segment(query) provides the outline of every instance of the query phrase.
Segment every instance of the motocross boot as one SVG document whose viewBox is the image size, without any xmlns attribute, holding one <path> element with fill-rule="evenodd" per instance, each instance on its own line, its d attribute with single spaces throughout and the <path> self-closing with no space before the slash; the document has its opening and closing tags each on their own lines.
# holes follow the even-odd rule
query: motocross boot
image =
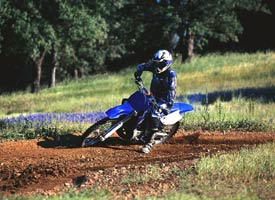
<svg viewBox="0 0 275 200">
<path fill-rule="evenodd" d="M 141 150 L 144 153 L 149 153 L 151 150 L 154 144 L 155 144 L 153 138 L 154 138 L 153 135 L 158 132 L 158 129 L 153 129 L 150 131 L 149 132 L 148 129 L 146 133 L 148 134 L 145 134 L 144 142 L 145 144 Z"/>
<path fill-rule="evenodd" d="M 154 145 L 163 143 L 165 137 L 167 137 L 167 134 L 161 131 L 160 124 L 161 124 L 160 121 L 159 117 L 151 117 L 150 120 L 150 126 L 149 130 L 151 130 L 144 136 L 147 136 L 144 147 L 140 150 L 144 153 L 149 153 Z"/>
<path fill-rule="evenodd" d="M 144 145 L 142 149 L 140 150 L 144 153 L 149 153 L 151 150 L 153 146 L 153 144 L 151 143 L 147 143 L 149 144 Z"/>
<path fill-rule="evenodd" d="M 152 135 L 150 141 L 146 144 L 145 144 L 141 150 L 144 153 L 149 153 L 152 149 L 153 146 L 156 145 L 164 143 L 167 138 L 169 135 L 167 133 L 159 131 L 155 131 Z"/>
</svg>

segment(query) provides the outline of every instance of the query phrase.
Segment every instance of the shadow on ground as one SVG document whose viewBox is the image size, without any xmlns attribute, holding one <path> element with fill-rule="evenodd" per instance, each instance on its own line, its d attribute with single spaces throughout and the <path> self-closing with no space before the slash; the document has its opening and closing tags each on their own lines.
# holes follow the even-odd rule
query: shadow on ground
<svg viewBox="0 0 275 200">
<path fill-rule="evenodd" d="M 165 143 L 170 144 L 180 144 L 185 145 L 183 144 L 200 145 L 224 145 L 255 144 L 260 144 L 274 141 L 275 136 L 272 134 L 256 133 L 252 134 L 246 133 L 248 134 L 235 134 L 229 135 L 231 134 L 223 135 L 205 135 L 198 132 L 192 132 L 194 133 L 183 134 L 172 138 Z M 56 148 L 60 149 L 69 148 L 81 148 L 82 139 L 81 136 L 70 134 L 62 135 L 55 138 L 50 137 L 38 142 L 37 145 L 46 148 Z M 103 142 L 99 142 L 91 147 L 100 147 L 119 150 L 126 150 L 125 147 L 133 145 L 143 145 L 143 143 L 136 141 L 137 142 L 124 140 L 117 136 L 112 137 L 108 138 Z M 133 150 L 132 148 L 127 150 Z"/>
<path fill-rule="evenodd" d="M 81 146 L 82 141 L 82 137 L 78 135 L 70 134 L 64 134 L 66 135 L 61 135 L 54 137 L 45 137 L 43 141 L 39 141 L 37 144 L 42 147 L 45 148 L 55 148 L 59 147 L 70 148 L 77 148 Z"/>
<path fill-rule="evenodd" d="M 64 134 L 66 135 L 61 135 L 54 138 L 52 137 L 47 137 L 42 141 L 40 141 L 36 144 L 44 148 L 80 148 L 82 143 L 83 139 L 81 136 L 72 134 Z M 137 142 L 133 142 L 120 139 L 122 138 L 116 137 L 109 137 L 111 138 L 107 138 L 104 142 L 100 142 L 97 144 L 92 146 L 96 147 L 100 147 L 117 146 L 126 146 L 131 145 L 138 144 Z"/>
<path fill-rule="evenodd" d="M 212 104 L 214 103 L 219 99 L 226 102 L 230 101 L 235 97 L 241 97 L 247 99 L 255 100 L 259 100 L 264 103 L 275 102 L 275 86 L 269 86 L 271 87 L 251 88 L 245 88 L 234 90 L 218 91 L 212 92 L 205 94 L 198 93 L 196 94 L 191 94 L 187 96 L 187 101 L 191 103 Z M 176 99 L 180 101 L 185 101 L 186 97 L 182 96 L 180 96 Z"/>
</svg>

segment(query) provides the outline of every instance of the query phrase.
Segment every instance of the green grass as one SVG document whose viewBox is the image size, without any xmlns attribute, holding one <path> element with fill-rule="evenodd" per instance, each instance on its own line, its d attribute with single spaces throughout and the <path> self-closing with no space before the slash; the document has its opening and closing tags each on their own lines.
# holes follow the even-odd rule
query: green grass
<svg viewBox="0 0 275 200">
<path fill-rule="evenodd" d="M 15 115 L 19 113 L 51 112 L 80 112 L 97 111 L 105 109 L 110 106 L 120 102 L 119 98 L 115 97 L 121 95 L 127 96 L 129 93 L 123 92 L 125 86 L 122 86 L 119 81 L 119 76 L 114 74 L 112 75 L 105 74 L 101 75 L 93 76 L 81 81 L 73 81 L 68 84 L 62 83 L 54 88 L 42 90 L 39 94 L 35 94 L 25 93 L 21 92 L 10 95 L 5 95 L 0 97 L 0 101 L 3 106 L 0 108 L 0 112 L 2 116 L 9 115 Z"/>
<path fill-rule="evenodd" d="M 261 145 L 253 149 L 247 149 L 245 148 L 238 152 L 228 154 L 216 155 L 204 157 L 194 165 L 194 167 L 184 171 L 174 169 L 174 173 L 176 173 L 181 183 L 181 188 L 177 193 L 168 194 L 163 197 L 149 197 L 145 199 L 150 200 L 161 199 L 165 200 L 184 199 L 192 199 L 197 200 L 201 199 L 206 200 L 218 199 L 227 200 L 250 200 L 271 199 L 275 198 L 274 190 L 275 186 L 275 143 L 271 143 L 267 144 Z"/>
<path fill-rule="evenodd" d="M 28 197 L 14 196 L 7 198 L 9 197 L 5 197 L 1 200 L 107 200 L 111 199 L 112 195 L 106 190 L 92 189 L 94 190 L 82 190 L 80 191 L 76 189 L 73 189 L 61 195 L 56 195 L 47 197 L 45 196 L 34 196 Z"/>
<path fill-rule="evenodd" d="M 265 53 L 246 54 L 230 53 L 222 55 L 218 54 L 212 54 L 207 56 L 195 58 L 190 64 L 183 65 L 179 68 L 178 66 L 176 68 L 179 73 L 179 83 L 185 87 L 183 89 L 187 88 L 188 91 L 192 93 L 208 91 L 208 92 L 226 90 L 230 90 L 243 88 L 250 87 L 256 88 L 270 86 L 274 86 L 275 82 L 274 80 L 275 74 L 275 55 L 273 52 Z M 181 66 L 179 62 L 177 65 Z"/>
<path fill-rule="evenodd" d="M 275 160 L 274 156 L 275 152 L 275 143 L 261 145 L 253 149 L 243 149 L 239 152 L 228 154 L 202 158 L 195 166 L 193 171 L 182 179 L 182 188 L 185 193 L 197 194 L 198 196 L 212 198 L 224 197 L 224 199 L 239 199 L 235 196 L 242 196 L 247 198 L 245 199 L 271 199 L 275 198 L 274 194 L 275 182 Z"/>
<path fill-rule="evenodd" d="M 132 173 L 123 177 L 121 183 L 125 185 L 129 185 L 133 183 L 138 184 L 143 183 L 147 183 L 152 180 L 157 181 L 155 180 L 160 180 L 162 177 L 161 170 L 159 166 L 149 165 L 147 166 L 146 166 L 145 170 L 137 173 Z"/>
<path fill-rule="evenodd" d="M 195 105 L 195 111 L 189 113 L 185 116 L 183 121 L 183 125 L 186 130 L 202 129 L 207 130 L 229 130 L 252 131 L 275 131 L 275 120 L 274 116 L 275 104 L 274 102 L 267 103 L 263 103 L 259 101 L 248 100 L 241 98 L 234 98 L 229 102 L 223 102 L 218 99 L 215 103 L 206 105 Z"/>
<path fill-rule="evenodd" d="M 123 97 L 127 97 L 137 88 L 132 81 L 135 66 L 133 66 L 114 74 L 101 74 L 88 77 L 82 80 L 60 83 L 54 88 L 48 89 L 44 89 L 38 94 L 33 94 L 22 92 L 17 92 L 12 94 L 0 95 L 0 101 L 1 106 L 0 111 L 0 116 L 15 115 L 19 113 L 50 112 L 82 112 L 104 110 L 119 103 Z M 189 94 L 201 92 L 202 93 L 217 91 L 223 91 L 240 89 L 245 88 L 258 88 L 275 87 L 275 52 L 267 52 L 269 53 L 239 54 L 227 54 L 223 55 L 215 54 L 195 58 L 192 63 L 182 64 L 176 59 L 172 67 L 177 71 L 178 79 L 177 96 L 185 96 Z M 145 72 L 143 75 L 146 85 L 149 86 L 151 74 Z"/>
<path fill-rule="evenodd" d="M 247 181 L 263 179 L 273 179 L 275 176 L 275 159 L 274 155 L 275 153 L 274 144 L 267 144 L 269 145 L 260 146 L 256 148 L 251 151 L 251 149 L 243 149 L 240 151 L 232 154 L 222 155 L 216 155 L 212 157 L 207 157 L 203 158 L 200 162 L 196 164 L 196 171 L 202 179 L 206 178 L 208 179 L 211 177 L 213 180 L 217 178 L 222 179 L 230 178 L 232 181 L 239 180 Z"/>
</svg>

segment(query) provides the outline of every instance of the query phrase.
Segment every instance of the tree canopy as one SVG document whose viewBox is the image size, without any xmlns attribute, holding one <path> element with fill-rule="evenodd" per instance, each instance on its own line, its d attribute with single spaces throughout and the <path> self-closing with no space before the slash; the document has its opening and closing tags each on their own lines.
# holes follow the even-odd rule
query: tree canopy
<svg viewBox="0 0 275 200">
<path fill-rule="evenodd" d="M 228 42 L 237 42 L 244 29 L 239 16 L 244 12 L 257 13 L 261 12 L 271 15 L 269 0 L 177 0 L 173 1 L 167 0 L 149 0 L 145 1 L 129 0 L 118 0 L 114 1 L 106 0 L 99 1 L 91 0 L 0 0 L 0 61 L 2 73 L 0 84 L 0 92 L 10 88 L 22 88 L 32 85 L 33 92 L 38 92 L 41 84 L 55 85 L 56 79 L 61 80 L 70 76 L 78 77 L 111 69 L 118 69 L 123 62 L 139 62 L 150 57 L 158 49 L 167 49 L 174 53 L 179 53 L 184 61 L 192 58 L 195 52 L 206 51 L 209 41 Z"/>
</svg>

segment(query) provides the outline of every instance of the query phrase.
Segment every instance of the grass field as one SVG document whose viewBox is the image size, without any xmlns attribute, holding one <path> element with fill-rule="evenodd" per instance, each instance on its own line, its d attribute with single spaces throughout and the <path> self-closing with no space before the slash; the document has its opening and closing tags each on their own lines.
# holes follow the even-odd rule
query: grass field
<svg viewBox="0 0 275 200">
<path fill-rule="evenodd" d="M 217 95 L 225 91 L 229 92 L 228 95 L 236 93 L 239 95 L 232 97 L 235 99 L 242 98 L 242 94 L 236 92 L 241 89 L 249 98 L 249 94 L 245 93 L 246 89 L 251 89 L 257 96 L 250 95 L 255 103 L 264 103 L 268 106 L 273 106 L 274 101 L 275 73 L 275 52 L 269 52 L 267 53 L 243 54 L 224 54 L 226 55 L 213 54 L 202 57 L 196 57 L 192 63 L 182 64 L 177 59 L 174 63 L 173 67 L 177 73 L 178 82 L 177 95 L 183 97 L 192 94 L 203 93 L 201 94 L 214 93 Z M 132 80 L 135 66 L 133 66 L 114 74 L 102 74 L 88 77 L 83 80 L 60 83 L 54 88 L 42 90 L 40 94 L 33 94 L 21 92 L 0 96 L 0 116 L 12 115 L 22 113 L 47 112 L 83 112 L 103 110 L 120 103 L 122 97 L 128 97 L 136 88 Z M 143 73 L 143 78 L 148 87 L 151 77 L 151 73 Z"/>
</svg>

